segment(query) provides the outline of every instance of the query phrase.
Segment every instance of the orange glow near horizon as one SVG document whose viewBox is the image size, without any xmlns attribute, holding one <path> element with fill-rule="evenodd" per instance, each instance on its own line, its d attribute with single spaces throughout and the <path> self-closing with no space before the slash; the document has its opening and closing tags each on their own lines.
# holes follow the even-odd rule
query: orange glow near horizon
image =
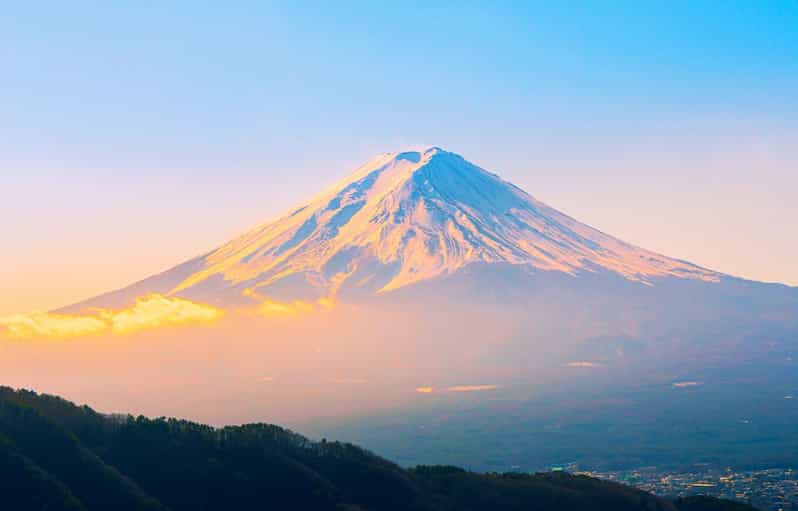
<svg viewBox="0 0 798 511">
<path fill-rule="evenodd" d="M 0 317 L 0 327 L 4 327 L 8 336 L 18 339 L 47 338 L 70 338 L 102 333 L 125 334 L 153 328 L 210 322 L 222 316 L 224 311 L 212 306 L 174 297 L 167 297 L 156 293 L 137 299 L 133 306 L 122 310 L 96 309 L 86 314 L 60 314 L 44 312 L 36 312 Z"/>
</svg>

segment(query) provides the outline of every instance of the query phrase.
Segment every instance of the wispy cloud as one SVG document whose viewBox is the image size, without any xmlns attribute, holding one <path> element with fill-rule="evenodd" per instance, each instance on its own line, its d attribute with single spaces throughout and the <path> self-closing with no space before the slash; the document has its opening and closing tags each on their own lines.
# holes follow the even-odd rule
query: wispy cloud
<svg viewBox="0 0 798 511">
<path fill-rule="evenodd" d="M 418 393 L 428 394 L 433 393 L 454 393 L 473 392 L 490 391 L 497 390 L 501 388 L 499 385 L 487 384 L 480 384 L 478 385 L 458 385 L 438 388 L 436 387 L 428 386 L 418 387 L 414 390 Z"/>
<path fill-rule="evenodd" d="M 593 368 L 602 367 L 602 364 L 588 361 L 573 361 L 575 362 L 570 362 L 566 364 L 567 367 L 582 368 Z"/>
<path fill-rule="evenodd" d="M 672 383 L 672 386 L 676 388 L 685 388 L 701 386 L 705 383 L 701 381 L 680 381 Z"/>
<path fill-rule="evenodd" d="M 0 318 L 0 326 L 4 327 L 10 337 L 17 338 L 50 337 L 68 337 L 95 334 L 108 329 L 108 323 L 103 319 L 91 316 L 67 315 L 42 312 L 33 312 L 31 313 L 11 315 Z"/>
<path fill-rule="evenodd" d="M 448 387 L 444 390 L 447 392 L 476 392 L 483 391 L 496 390 L 500 387 L 496 385 L 460 385 Z"/>
<path fill-rule="evenodd" d="M 96 309 L 86 314 L 61 314 L 38 312 L 8 316 L 0 318 L 0 326 L 4 327 L 10 337 L 23 339 L 38 338 L 67 338 L 104 333 L 125 334 L 163 326 L 205 323 L 215 320 L 223 314 L 222 310 L 211 306 L 179 298 L 166 297 L 158 294 L 152 294 L 137 300 L 133 306 L 122 310 Z"/>
<path fill-rule="evenodd" d="M 122 309 L 97 308 L 80 314 L 59 314 L 47 312 L 31 312 L 0 317 L 0 335 L 20 339 L 45 338 L 71 338 L 104 333 L 125 334 L 167 326 L 203 323 L 209 323 L 227 313 L 270 317 L 303 315 L 311 312 L 329 309 L 335 307 L 335 300 L 329 297 L 320 299 L 314 302 L 304 301 L 281 302 L 261 296 L 256 293 L 246 295 L 259 301 L 255 309 L 242 309 L 226 310 L 209 305 L 181 298 L 152 294 L 137 299 L 132 306 Z"/>
<path fill-rule="evenodd" d="M 142 299 L 138 299 L 133 307 L 116 312 L 110 311 L 102 311 L 101 316 L 107 319 L 115 333 L 128 333 L 162 326 L 209 322 L 221 316 L 221 310 L 211 306 L 183 299 L 166 297 L 161 295 L 150 295 Z"/>
<path fill-rule="evenodd" d="M 245 289 L 243 295 L 255 300 L 260 304 L 254 309 L 254 314 L 268 317 L 281 316 L 294 316 L 312 312 L 319 310 L 331 309 L 335 307 L 336 303 L 334 297 L 322 297 L 315 301 L 300 300 L 288 301 L 281 301 L 273 299 L 263 295 L 252 289 Z M 245 311 L 240 311 L 241 312 L 252 314 L 253 310 Z"/>
</svg>

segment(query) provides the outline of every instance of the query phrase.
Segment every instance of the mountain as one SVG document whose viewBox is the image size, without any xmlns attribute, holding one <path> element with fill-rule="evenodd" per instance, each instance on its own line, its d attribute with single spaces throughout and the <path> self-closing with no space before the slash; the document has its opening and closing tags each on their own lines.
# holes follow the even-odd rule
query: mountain
<svg viewBox="0 0 798 511">
<path fill-rule="evenodd" d="M 186 421 L 100 414 L 87 407 L 78 407 L 60 398 L 0 387 L 0 471 L 2 508 L 19 511 L 170 510 L 285 509 L 375 511 L 497 510 L 664 511 L 756 511 L 749 506 L 711 498 L 691 498 L 671 501 L 619 484 L 566 473 L 517 474 L 475 474 L 452 466 L 425 466 L 407 470 L 353 445 L 327 441 L 315 442 L 274 425 L 255 424 L 217 429 Z"/>
<path fill-rule="evenodd" d="M 213 251 L 129 287 L 82 303 L 77 307 L 129 305 L 136 297 L 149 293 L 180 296 L 218 305 L 237 305 L 257 299 L 308 300 L 361 297 L 380 294 L 448 276 L 474 264 L 507 265 L 525 269 L 529 274 L 554 272 L 572 276 L 604 272 L 647 285 L 667 277 L 716 283 L 725 278 L 722 274 L 639 248 L 589 227 L 548 206 L 512 184 L 450 152 L 433 146 L 424 150 L 382 154 L 371 160 L 330 190 L 276 220 L 264 224 Z"/>
<path fill-rule="evenodd" d="M 483 368 L 510 364 L 513 379 L 573 363 L 585 369 L 633 361 L 639 377 L 690 378 L 691 371 L 742 360 L 783 359 L 790 357 L 798 330 L 798 288 L 743 280 L 640 248 L 580 223 L 458 155 L 433 146 L 422 150 L 380 154 L 329 190 L 274 221 L 268 222 L 208 253 L 125 288 L 64 308 L 61 312 L 130 307 L 138 298 L 154 293 L 229 309 L 246 309 L 265 304 L 305 304 L 327 306 L 350 303 L 387 308 L 419 327 L 416 340 L 400 339 L 401 344 L 416 342 L 425 350 L 444 345 L 452 332 L 431 334 L 448 314 L 470 328 L 458 341 L 460 353 L 479 351 Z M 507 333 L 497 334 L 496 325 L 505 325 Z M 485 344 L 484 336 L 497 338 Z"/>
</svg>

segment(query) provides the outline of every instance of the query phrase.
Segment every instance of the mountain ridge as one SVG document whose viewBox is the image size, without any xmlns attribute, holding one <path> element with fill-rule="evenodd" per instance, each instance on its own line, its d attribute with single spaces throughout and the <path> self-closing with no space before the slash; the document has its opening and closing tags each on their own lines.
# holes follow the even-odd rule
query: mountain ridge
<svg viewBox="0 0 798 511">
<path fill-rule="evenodd" d="M 581 475 L 562 473 L 537 473 L 478 474 L 449 466 L 421 466 L 408 470 L 353 445 L 324 440 L 315 442 L 278 426 L 259 424 L 215 428 L 177 419 L 152 419 L 122 415 L 106 416 L 56 397 L 0 386 L 0 476 L 11 485 L 4 487 L 2 502 L 16 510 L 86 511 L 103 509 L 177 511 L 199 509 L 305 509 L 349 511 L 414 511 L 548 509 L 594 511 L 696 511 L 725 510 L 754 511 L 750 506 L 712 498 L 668 500 L 634 488 Z"/>
</svg>

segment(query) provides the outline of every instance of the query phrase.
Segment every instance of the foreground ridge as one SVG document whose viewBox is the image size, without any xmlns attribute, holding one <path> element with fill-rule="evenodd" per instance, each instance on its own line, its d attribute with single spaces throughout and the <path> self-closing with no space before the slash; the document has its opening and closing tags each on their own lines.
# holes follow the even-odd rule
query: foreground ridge
<svg viewBox="0 0 798 511">
<path fill-rule="evenodd" d="M 262 423 L 218 429 L 177 419 L 152 419 L 122 415 L 106 416 L 56 397 L 0 387 L 0 476 L 4 482 L 4 503 L 14 510 L 139 510 L 248 509 L 381 510 L 499 510 L 522 509 L 665 511 L 753 510 L 749 506 L 708 498 L 669 501 L 623 485 L 565 473 L 523 474 L 475 474 L 455 467 L 428 466 L 407 470 L 353 445 L 327 441 L 315 442 L 283 428 Z"/>
</svg>

